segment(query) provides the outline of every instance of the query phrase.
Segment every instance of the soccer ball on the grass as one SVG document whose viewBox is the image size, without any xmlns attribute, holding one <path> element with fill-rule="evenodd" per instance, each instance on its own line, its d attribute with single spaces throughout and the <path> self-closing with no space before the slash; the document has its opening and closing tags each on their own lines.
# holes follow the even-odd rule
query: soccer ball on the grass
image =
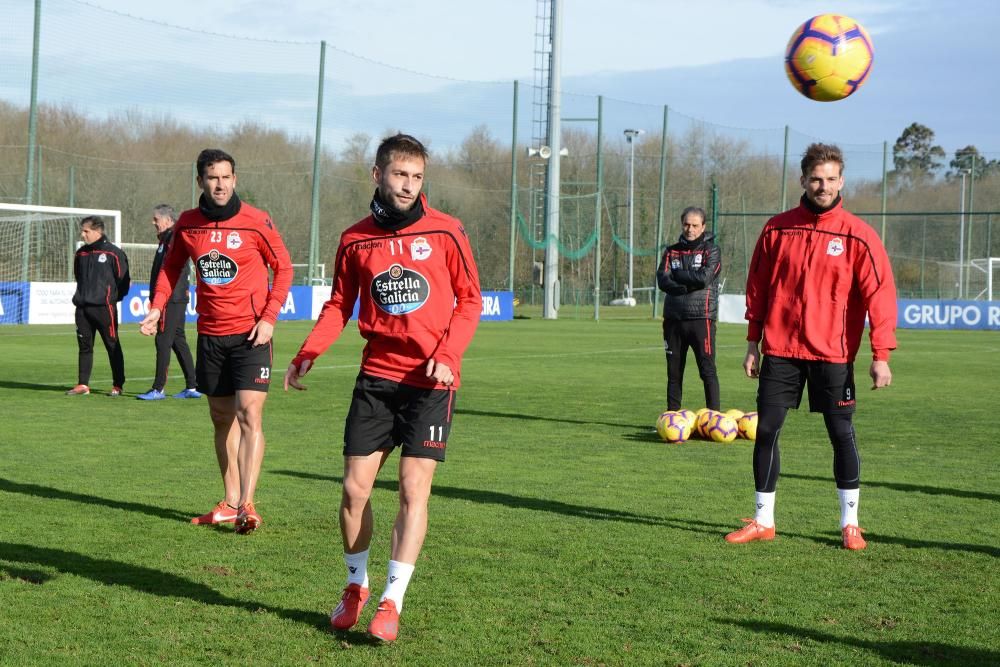
<svg viewBox="0 0 1000 667">
<path fill-rule="evenodd" d="M 755 441 L 758 422 L 758 412 L 747 412 L 737 422 L 740 437 Z"/>
<path fill-rule="evenodd" d="M 692 427 L 693 430 L 696 425 L 697 421 L 697 416 L 695 412 L 691 410 L 687 409 L 682 409 L 676 412 L 686 420 L 687 420 Z"/>
<path fill-rule="evenodd" d="M 691 436 L 691 424 L 681 415 L 675 411 L 666 411 L 661 414 L 656 423 L 656 430 L 661 439 L 666 442 L 679 444 L 684 442 Z"/>
<path fill-rule="evenodd" d="M 822 14 L 809 19 L 794 32 L 786 48 L 785 67 L 786 75 L 796 90 L 809 99 L 826 102 L 844 99 L 854 93 L 868 78 L 873 63 L 873 48 L 871 40 L 865 28 L 851 18 L 835 14 Z"/>
<path fill-rule="evenodd" d="M 721 414 L 708 408 L 704 408 L 697 411 L 694 429 L 698 436 L 708 439 L 708 436 L 706 429 L 712 416 L 716 414 Z"/>
<path fill-rule="evenodd" d="M 737 423 L 730 417 L 723 413 L 715 412 L 709 416 L 706 427 L 704 429 L 707 437 L 716 442 L 729 443 L 735 440 L 738 434 L 738 430 Z"/>
<path fill-rule="evenodd" d="M 724 413 L 735 421 L 739 422 L 738 421 L 744 414 L 744 412 L 738 409 L 730 409 Z"/>
</svg>

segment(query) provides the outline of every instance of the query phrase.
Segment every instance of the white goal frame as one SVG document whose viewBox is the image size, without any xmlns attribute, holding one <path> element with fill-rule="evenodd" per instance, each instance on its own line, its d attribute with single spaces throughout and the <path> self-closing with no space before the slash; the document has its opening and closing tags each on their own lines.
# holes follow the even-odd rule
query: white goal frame
<svg viewBox="0 0 1000 667">
<path fill-rule="evenodd" d="M 5 297 L 17 299 L 17 315 L 3 317 L 5 323 L 24 324 L 69 324 L 74 322 L 74 310 L 70 302 L 76 284 L 73 279 L 74 256 L 79 238 L 79 220 L 88 216 L 101 216 L 105 221 L 105 233 L 117 244 L 122 236 L 122 215 L 120 210 L 21 204 L 0 202 L 0 231 L 9 236 L 4 251 L 4 264 L 0 269 L 0 279 L 13 284 L 5 288 Z M 0 313 L 5 310 L 4 304 L 0 303 Z M 30 304 L 25 311 L 24 303 Z"/>
<path fill-rule="evenodd" d="M 121 210 L 79 208 L 17 204 L 0 202 L 0 211 L 6 210 L 27 213 L 43 213 L 56 215 L 84 217 L 90 215 L 98 215 L 104 217 L 109 217 L 113 219 L 114 236 L 111 241 L 119 246 L 121 235 Z"/>
<path fill-rule="evenodd" d="M 994 285 L 993 280 L 994 270 L 1000 266 L 1000 257 L 987 257 L 989 258 L 973 259 L 969 261 L 970 267 L 986 273 L 986 287 L 973 298 L 973 300 L 981 300 L 984 296 L 986 301 L 994 301 Z"/>
<path fill-rule="evenodd" d="M 311 284 L 313 285 L 324 286 L 328 284 L 327 281 L 325 268 L 325 263 L 320 263 L 316 265 L 319 275 L 314 277 Z M 310 264 L 306 263 L 293 263 L 292 266 L 298 278 L 299 269 L 305 269 L 307 276 Z M 308 282 L 309 281 L 305 281 L 304 284 Z"/>
<path fill-rule="evenodd" d="M 32 243 L 30 236 L 35 225 L 43 224 L 51 220 L 78 220 L 87 216 L 100 216 L 105 219 L 107 233 L 117 245 L 121 237 L 122 229 L 122 215 L 119 210 L 18 204 L 0 202 L 0 220 L 17 225 L 23 224 L 24 230 L 23 252 L 20 260 L 22 265 L 20 281 L 29 281 L 30 265 L 28 253 Z M 72 268 L 72 254 L 79 245 L 72 242 L 67 248 L 69 267 Z M 78 238 L 79 230 L 69 232 L 69 239 Z M 52 282 L 52 277 L 48 277 L 41 282 Z"/>
</svg>

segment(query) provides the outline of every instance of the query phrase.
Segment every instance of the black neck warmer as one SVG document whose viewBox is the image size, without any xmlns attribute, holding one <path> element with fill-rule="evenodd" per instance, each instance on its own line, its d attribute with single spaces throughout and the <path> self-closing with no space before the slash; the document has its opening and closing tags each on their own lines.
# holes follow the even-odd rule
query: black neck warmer
<svg viewBox="0 0 1000 667">
<path fill-rule="evenodd" d="M 693 248 L 699 246 L 705 238 L 705 231 L 693 240 L 688 241 L 684 235 L 685 234 L 681 234 L 679 240 L 679 244 L 682 248 L 687 249 Z"/>
<path fill-rule="evenodd" d="M 241 206 L 241 200 L 234 191 L 226 205 L 218 206 L 208 197 L 203 193 L 199 200 L 199 211 L 209 220 L 215 222 L 219 222 L 227 220 L 233 217 L 239 213 Z"/>
<path fill-rule="evenodd" d="M 420 219 L 424 214 L 422 198 L 418 196 L 413 206 L 408 211 L 400 211 L 382 198 L 377 187 L 370 206 L 376 226 L 388 231 L 398 231 L 410 225 Z"/>
<path fill-rule="evenodd" d="M 841 197 L 839 194 L 831 204 L 830 206 L 823 208 L 818 206 L 803 194 L 800 201 L 805 208 L 816 215 L 821 215 L 831 210 L 841 203 Z"/>
</svg>

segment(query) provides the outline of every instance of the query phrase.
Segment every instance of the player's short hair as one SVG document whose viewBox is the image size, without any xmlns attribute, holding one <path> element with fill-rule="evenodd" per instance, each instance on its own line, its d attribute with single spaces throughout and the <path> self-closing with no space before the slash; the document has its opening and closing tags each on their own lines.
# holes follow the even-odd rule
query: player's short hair
<svg viewBox="0 0 1000 667">
<path fill-rule="evenodd" d="M 819 164 L 830 162 L 835 162 L 839 164 L 841 173 L 843 173 L 845 163 L 841 149 L 835 145 L 819 143 L 814 143 L 809 145 L 803 155 L 801 162 L 801 170 L 803 176 L 807 176 L 813 167 Z"/>
<path fill-rule="evenodd" d="M 196 161 L 198 177 L 203 177 L 208 166 L 216 163 L 225 161 L 230 163 L 233 173 L 236 174 L 236 167 L 234 158 L 223 150 L 219 149 L 204 149 L 199 154 Z"/>
<path fill-rule="evenodd" d="M 696 214 L 700 216 L 703 222 L 707 222 L 707 216 L 706 212 L 703 208 L 695 206 L 687 206 L 682 212 L 680 216 L 680 220 L 682 224 L 685 222 L 686 218 L 689 214 Z"/>
<path fill-rule="evenodd" d="M 104 232 L 105 228 L 105 223 L 102 217 L 95 215 L 92 216 L 87 216 L 81 219 L 79 225 L 80 223 L 81 230 L 85 224 L 89 224 L 93 230 Z"/>
<path fill-rule="evenodd" d="M 167 204 L 158 204 L 153 209 L 153 216 L 160 218 L 168 218 L 176 223 L 178 219 L 177 213 L 173 207 Z"/>
<path fill-rule="evenodd" d="M 428 152 L 425 146 L 413 136 L 401 133 L 383 139 L 376 152 L 375 166 L 382 170 L 392 161 L 401 157 L 418 158 L 426 162 L 428 158 Z"/>
</svg>

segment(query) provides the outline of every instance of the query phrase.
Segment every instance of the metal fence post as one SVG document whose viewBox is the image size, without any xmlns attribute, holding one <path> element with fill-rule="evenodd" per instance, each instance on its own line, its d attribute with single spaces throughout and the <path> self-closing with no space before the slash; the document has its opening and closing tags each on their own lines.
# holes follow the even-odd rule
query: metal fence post
<svg viewBox="0 0 1000 667">
<path fill-rule="evenodd" d="M 787 191 L 787 169 L 789 145 L 789 126 L 785 124 L 784 131 L 784 140 L 783 157 L 781 183 L 781 194 L 780 211 L 784 211 L 787 207 L 786 203 Z M 714 230 L 714 219 L 713 221 L 713 232 Z"/>
<path fill-rule="evenodd" d="M 597 105 L 596 169 L 597 175 L 595 206 L 595 228 L 596 232 L 595 255 L 594 311 L 595 322 L 600 319 L 601 281 L 602 259 L 602 218 L 603 196 L 603 155 L 602 151 L 603 135 L 603 96 L 598 96 Z"/>
<path fill-rule="evenodd" d="M 881 227 L 881 237 L 884 247 L 886 244 L 886 222 L 887 202 L 887 193 L 888 185 L 887 181 L 888 165 L 888 143 L 884 140 L 883 145 L 882 185 L 882 195 L 881 210 L 882 214 Z"/>
<path fill-rule="evenodd" d="M 317 99 L 316 126 L 314 142 L 313 173 L 310 224 L 310 236 L 308 278 L 308 284 L 313 286 L 316 275 L 316 268 L 319 263 L 319 216 L 321 177 L 320 170 L 322 151 L 321 133 L 322 129 L 326 42 L 325 40 L 320 43 L 320 54 L 319 75 Z"/>
<path fill-rule="evenodd" d="M 510 207 L 509 277 L 508 282 L 508 288 L 513 294 L 515 287 L 515 271 L 517 198 L 517 134 L 518 112 L 519 82 L 515 79 L 513 86 L 511 158 Z"/>
<path fill-rule="evenodd" d="M 655 243 L 656 253 L 653 257 L 658 257 L 663 242 L 665 197 L 667 154 L 667 140 L 669 107 L 665 105 L 663 112 L 660 164 L 660 177 L 658 193 L 658 205 L 656 238 Z M 659 315 L 660 300 L 658 296 L 657 287 L 654 280 L 653 290 L 653 318 L 656 319 Z"/>
<path fill-rule="evenodd" d="M 27 161 L 25 187 L 25 204 L 34 204 L 33 190 L 35 174 L 35 152 L 37 141 L 37 126 L 38 104 L 37 98 L 41 12 L 41 0 L 35 0 L 33 37 L 32 60 L 28 129 Z"/>
</svg>

